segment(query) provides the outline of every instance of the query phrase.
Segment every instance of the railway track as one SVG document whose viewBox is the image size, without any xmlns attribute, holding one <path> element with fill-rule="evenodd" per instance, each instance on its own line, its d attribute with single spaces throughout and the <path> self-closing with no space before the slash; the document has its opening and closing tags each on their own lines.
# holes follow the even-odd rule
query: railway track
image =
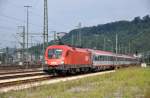
<svg viewBox="0 0 150 98">
<path fill-rule="evenodd" d="M 3 71 L 5 70 L 1 71 L 0 72 L 0 77 L 2 75 L 11 74 L 15 74 L 19 73 L 17 74 L 22 73 L 36 72 L 42 71 L 42 68 L 37 68 L 39 69 L 28 69 L 14 70 L 7 70 Z"/>
<path fill-rule="evenodd" d="M 98 72 L 94 73 L 90 73 L 79 75 L 72 76 L 62 77 L 61 76 L 55 77 L 51 75 L 46 75 L 27 77 L 17 79 L 19 78 L 15 78 L 11 79 L 7 80 L 9 79 L 4 80 L 0 80 L 0 93 L 3 92 L 7 92 L 13 90 L 20 90 L 33 87 L 45 85 L 52 84 L 60 82 L 70 81 L 83 78 L 87 77 L 91 77 L 92 76 L 105 74 L 114 72 L 116 71 L 112 70 L 110 71 Z"/>
<path fill-rule="evenodd" d="M 17 65 L 0 65 L 0 75 L 7 74 L 19 73 L 28 72 L 38 71 L 43 69 L 42 66 L 43 65 L 27 65 L 29 66 L 23 65 L 25 66 Z"/>
<path fill-rule="evenodd" d="M 102 74 L 113 72 L 114 72 L 113 69 L 112 71 L 108 71 L 93 73 L 81 74 L 83 75 L 68 76 L 64 77 L 60 76 L 55 77 L 51 75 L 49 75 L 41 71 L 34 72 L 30 72 L 18 73 L 8 74 L 0 75 L 0 92 L 7 92 L 11 90 L 17 90 L 33 87 L 43 85 L 49 84 L 56 83 L 64 81 L 68 81 L 82 78 L 86 77 L 91 76 Z"/>
<path fill-rule="evenodd" d="M 7 74 L 0 75 L 0 81 L 6 79 L 16 78 L 23 77 L 36 76 L 42 75 L 46 74 L 41 71 L 36 71 L 34 72 L 28 72 L 20 73 L 22 72 L 16 73 L 15 73 L 11 74 L 13 73 L 9 74 L 11 73 Z"/>
<path fill-rule="evenodd" d="M 3 73 L 0 74 L 0 88 L 6 87 L 10 86 L 23 84 L 28 83 L 40 81 L 46 80 L 51 78 L 53 76 L 49 75 L 48 75 L 42 71 L 28 71 L 24 72 L 17 72 Z"/>
</svg>

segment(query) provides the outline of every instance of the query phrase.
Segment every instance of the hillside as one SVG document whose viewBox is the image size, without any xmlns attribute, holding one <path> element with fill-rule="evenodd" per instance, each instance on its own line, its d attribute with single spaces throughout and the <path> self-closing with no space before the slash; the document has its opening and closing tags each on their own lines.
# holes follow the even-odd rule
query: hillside
<svg viewBox="0 0 150 98">
<path fill-rule="evenodd" d="M 72 30 L 66 35 L 62 38 L 60 39 L 62 43 L 74 46 L 86 47 L 87 48 L 97 49 L 111 51 L 115 52 L 115 50 L 116 32 L 118 35 L 118 52 L 124 54 L 133 53 L 133 54 L 137 52 L 139 53 L 145 51 L 149 51 L 150 49 L 150 19 L 149 15 L 147 15 L 141 18 L 139 17 L 135 17 L 132 21 L 119 21 L 105 24 L 101 24 L 96 26 L 90 27 L 84 27 L 80 29 L 76 29 Z M 38 45 L 38 46 L 33 47 L 29 50 L 33 50 L 33 52 L 31 52 L 37 54 L 41 53 L 42 45 Z M 50 45 L 55 44 L 59 44 L 55 42 L 57 41 L 52 41 L 48 44 Z M 80 35 L 81 37 L 78 36 Z"/>
<path fill-rule="evenodd" d="M 90 48 L 106 50 L 115 51 L 115 37 L 117 32 L 119 40 L 118 38 L 119 44 L 118 42 L 119 52 L 124 53 L 129 53 L 127 52 L 135 53 L 136 51 L 138 52 L 149 51 L 150 49 L 150 19 L 149 15 L 147 15 L 142 18 L 138 17 L 135 17 L 134 20 L 130 21 L 120 21 L 104 24 L 99 25 L 91 27 L 85 27 L 80 29 L 76 29 L 71 31 L 65 36 L 62 39 L 62 41 L 66 44 L 70 44 L 70 45 L 86 47 Z M 79 37 L 80 34 L 80 36 L 82 37 Z M 81 38 L 81 42 L 80 39 L 80 38 Z M 104 44 L 105 42 L 105 46 Z"/>
</svg>

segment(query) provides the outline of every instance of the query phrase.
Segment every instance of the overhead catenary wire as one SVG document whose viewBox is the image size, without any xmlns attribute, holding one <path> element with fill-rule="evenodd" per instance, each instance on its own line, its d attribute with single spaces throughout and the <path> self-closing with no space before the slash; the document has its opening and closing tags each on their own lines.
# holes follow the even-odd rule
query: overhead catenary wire
<svg viewBox="0 0 150 98">
<path fill-rule="evenodd" d="M 16 33 L 17 31 L 17 30 L 16 26 L 19 25 L 24 25 L 26 21 L 24 16 L 24 18 L 23 18 L 12 15 L 9 15 L 7 12 L 3 13 L 4 12 L 0 13 L 0 21 L 2 16 L 2 20 L 7 21 L 8 21 L 8 22 L 4 23 L 4 26 L 6 27 L 0 27 L 0 31 L 10 33 Z M 40 23 L 42 24 L 33 23 L 33 21 L 32 21 L 28 23 L 33 26 L 32 28 L 32 32 L 33 31 L 35 30 L 33 28 L 36 27 L 36 28 L 42 30 L 40 32 L 44 33 L 42 31 L 43 26 L 42 25 L 44 24 Z M 26 10 L 23 8 L 23 4 L 21 5 L 16 4 L 18 3 L 12 2 L 8 2 L 9 4 L 9 6 L 17 7 L 15 9 L 17 8 L 18 10 L 18 8 L 24 11 Z M 44 16 L 38 13 L 33 10 L 32 10 L 30 11 L 29 12 L 36 17 L 42 17 Z M 40 1 L 37 0 L 35 0 L 34 5 L 35 5 Z M 13 25 L 6 25 L 9 24 L 9 21 L 10 21 L 10 24 L 15 24 Z M 49 37 L 51 36 L 47 36 L 46 40 L 47 39 L 48 42 L 48 37 Z M 46 29 L 52 29 L 50 28 L 46 27 L 48 28 Z M 37 22 L 39 21 L 34 21 Z M 46 36 L 48 33 L 47 31 L 47 33 Z M 35 7 L 34 8 L 35 10 Z"/>
<path fill-rule="evenodd" d="M 34 11 L 32 10 L 37 10 L 37 8 L 35 7 L 37 3 L 37 1 L 38 1 L 40 0 L 36 0 L 35 4 L 32 4 L 33 6 L 31 10 L 28 12 L 32 13 L 32 16 L 34 16 L 42 18 L 43 16 L 41 14 L 37 13 Z M 25 11 L 25 9 L 23 9 L 23 6 L 25 5 L 19 5 L 13 2 L 7 2 L 8 6 L 10 6 L 11 9 L 11 5 L 12 6 L 18 9 L 18 8 Z"/>
<path fill-rule="evenodd" d="M 25 22 L 25 21 L 12 16 L 4 15 L 6 14 L 1 14 L 0 17 L 5 17 L 3 18 L 9 19 L 15 21 L 21 22 Z M 8 27 L 4 26 L 6 27 L 2 26 L 0 26 L 0 29 L 2 29 L 6 31 L 10 31 L 10 29 L 15 31 L 13 31 L 13 32 L 17 32 L 14 30 L 16 30 L 16 25 L 14 28 L 12 27 L 6 26 Z M 42 32 L 42 26 L 36 24 L 30 23 L 28 24 L 30 24 L 36 28 L 37 28 L 37 26 L 39 30 L 40 28 Z M 32 26 L 32 30 L 34 30 L 33 28 Z M 17 26 L 18 23 L 16 23 Z M 7 21 L 9 21 L 8 19 Z M 12 23 L 11 21 L 10 23 Z M 36 30 L 38 29 L 34 29 Z"/>
<path fill-rule="evenodd" d="M 6 15 L 4 14 L 0 14 L 0 17 L 2 17 L 13 20 L 25 23 L 26 21 L 15 17 Z M 29 24 L 30 24 L 37 27 L 41 27 L 42 28 L 44 26 L 40 25 L 39 25 L 29 22 Z"/>
<path fill-rule="evenodd" d="M 26 21 L 15 17 L 6 15 L 4 14 L 0 14 L 0 17 L 3 17 L 11 20 L 25 23 Z M 35 27 L 39 27 L 38 28 L 40 27 L 42 30 L 43 26 L 41 25 L 40 25 L 33 23 L 29 22 L 29 24 Z M 47 28 L 50 29 L 52 28 Z"/>
<path fill-rule="evenodd" d="M 10 27 L 0 26 L 0 29 L 9 30 L 9 31 L 13 30 L 17 30 L 14 28 Z"/>
</svg>

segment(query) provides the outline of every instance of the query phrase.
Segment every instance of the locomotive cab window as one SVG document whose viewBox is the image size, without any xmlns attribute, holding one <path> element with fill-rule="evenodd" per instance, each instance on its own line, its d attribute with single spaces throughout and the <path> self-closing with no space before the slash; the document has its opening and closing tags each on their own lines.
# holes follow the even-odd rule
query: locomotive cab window
<svg viewBox="0 0 150 98">
<path fill-rule="evenodd" d="M 48 58 L 51 59 L 57 59 L 61 58 L 62 54 L 62 50 L 60 49 L 49 49 L 48 52 Z"/>
</svg>

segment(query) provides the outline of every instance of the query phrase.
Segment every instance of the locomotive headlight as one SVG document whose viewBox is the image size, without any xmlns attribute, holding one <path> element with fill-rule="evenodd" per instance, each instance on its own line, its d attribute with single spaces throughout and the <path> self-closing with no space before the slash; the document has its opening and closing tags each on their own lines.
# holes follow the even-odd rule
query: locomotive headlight
<svg viewBox="0 0 150 98">
<path fill-rule="evenodd" d="M 45 59 L 45 64 L 47 64 L 47 61 Z"/>
<path fill-rule="evenodd" d="M 64 64 L 64 61 L 59 62 L 62 64 Z"/>
</svg>

